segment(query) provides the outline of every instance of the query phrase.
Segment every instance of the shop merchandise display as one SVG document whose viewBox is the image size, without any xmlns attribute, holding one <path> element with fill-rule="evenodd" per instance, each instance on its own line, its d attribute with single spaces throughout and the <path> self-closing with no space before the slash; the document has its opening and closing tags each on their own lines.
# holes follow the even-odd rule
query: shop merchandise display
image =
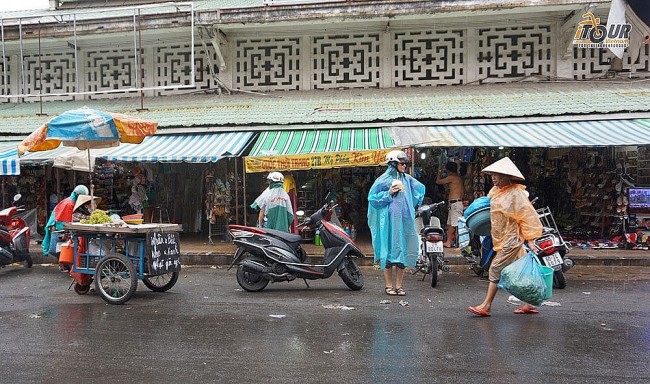
<svg viewBox="0 0 650 384">
<path fill-rule="evenodd" d="M 229 180 L 223 181 L 218 177 L 215 176 L 214 171 L 207 171 L 205 177 L 205 187 L 206 191 L 205 210 L 206 219 L 208 220 L 210 224 L 216 224 L 220 217 L 227 223 L 231 212 L 232 193 Z"/>
<path fill-rule="evenodd" d="M 114 179 L 116 172 L 116 167 L 110 162 L 105 162 L 107 163 L 95 165 L 94 170 L 93 183 L 95 184 L 94 195 L 102 197 L 101 203 L 103 207 L 111 209 L 118 209 L 118 203 L 115 199 L 114 186 Z"/>
<path fill-rule="evenodd" d="M 575 148 L 554 149 L 548 148 L 515 149 L 477 148 L 471 154 L 461 149 L 442 149 L 438 152 L 434 151 L 433 156 L 438 159 L 437 164 L 442 164 L 446 161 L 460 162 L 465 189 L 465 198 L 468 203 L 485 194 L 491 185 L 490 179 L 479 173 L 486 165 L 505 155 L 512 157 L 527 175 L 527 190 L 532 198 L 538 198 L 536 207 L 549 206 L 557 215 L 556 219 L 567 241 L 573 246 L 587 248 L 614 248 L 623 247 L 635 249 L 647 248 L 649 232 L 642 227 L 633 234 L 628 233 L 632 227 L 624 225 L 630 221 L 628 205 L 628 189 L 634 185 L 644 185 L 644 179 L 638 171 L 648 152 L 647 147 L 626 147 L 622 148 Z M 431 196 L 433 191 L 427 190 L 427 196 Z M 426 186 L 432 185 L 423 180 Z"/>
<path fill-rule="evenodd" d="M 5 207 L 11 205 L 12 197 L 19 192 L 22 196 L 20 204 L 29 209 L 45 206 L 47 199 L 45 177 L 45 170 L 41 167 L 37 167 L 21 166 L 21 175 L 6 177 L 12 181 L 5 183 L 5 189 L 6 199 Z M 45 210 L 37 210 L 37 224 L 41 227 L 45 225 L 47 218 Z M 14 188 L 8 187 L 12 185 Z"/>
<path fill-rule="evenodd" d="M 132 181 L 131 194 L 129 200 L 129 204 L 132 208 L 132 209 L 138 213 L 142 213 L 145 203 L 148 199 L 145 186 L 146 182 L 146 179 L 143 175 L 139 174 L 134 177 Z"/>
</svg>

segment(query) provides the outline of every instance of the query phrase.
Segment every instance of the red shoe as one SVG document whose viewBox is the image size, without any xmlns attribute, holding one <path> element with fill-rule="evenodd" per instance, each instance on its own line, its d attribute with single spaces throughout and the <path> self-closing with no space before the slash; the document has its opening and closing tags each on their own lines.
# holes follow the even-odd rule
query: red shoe
<svg viewBox="0 0 650 384">
<path fill-rule="evenodd" d="M 481 310 L 475 307 L 471 307 L 471 305 L 468 309 L 468 311 L 478 316 L 483 317 L 488 317 L 492 315 L 488 312 L 483 310 Z"/>
<path fill-rule="evenodd" d="M 519 308 L 513 312 L 516 314 L 538 314 L 539 312 L 537 309 L 533 308 L 532 309 L 524 306 L 524 307 Z"/>
</svg>

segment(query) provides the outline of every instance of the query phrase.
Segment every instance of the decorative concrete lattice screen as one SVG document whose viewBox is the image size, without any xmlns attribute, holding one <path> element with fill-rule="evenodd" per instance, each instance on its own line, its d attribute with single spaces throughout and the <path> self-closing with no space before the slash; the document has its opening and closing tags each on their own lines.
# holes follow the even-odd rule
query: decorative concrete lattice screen
<svg viewBox="0 0 650 384">
<path fill-rule="evenodd" d="M 312 37 L 312 89 L 345 88 L 362 88 L 379 87 L 381 70 L 380 33 L 374 34 L 345 34 L 326 36 Z"/>
<path fill-rule="evenodd" d="M 125 49 L 114 49 L 112 50 L 90 50 L 85 52 L 86 61 L 85 76 L 86 80 L 85 89 L 90 92 L 117 90 L 137 87 L 139 81 L 137 78 L 136 73 L 133 50 Z M 115 94 L 92 94 L 87 97 L 91 99 L 108 98 L 115 97 Z M 146 77 L 150 75 L 145 71 L 145 73 L 140 72 L 139 75 Z M 140 71 L 144 70 L 144 66 L 140 65 Z M 124 94 L 129 92 L 118 92 Z"/>
<path fill-rule="evenodd" d="M 261 39 L 237 40 L 235 44 L 235 69 L 234 84 L 235 88 L 264 91 L 285 90 L 296 90 L 301 89 L 301 73 L 303 69 L 301 65 L 301 38 L 269 38 Z"/>
<path fill-rule="evenodd" d="M 482 83 L 504 83 L 527 76 L 554 76 L 554 47 L 550 25 L 538 25 L 536 26 L 477 29 L 478 48 L 477 57 L 478 72 L 477 79 Z"/>
<path fill-rule="evenodd" d="M 154 83 L 156 87 L 173 86 L 186 86 L 191 85 L 191 79 L 192 75 L 190 63 L 191 59 L 191 52 L 189 44 L 176 44 L 172 45 L 159 46 L 155 48 L 154 77 L 155 75 Z M 210 49 L 209 58 L 202 46 L 195 44 L 194 69 L 195 90 L 204 90 L 217 89 L 217 83 L 212 73 L 218 74 L 219 72 L 217 57 L 215 51 Z M 157 90 L 155 95 L 168 95 L 188 92 L 189 88 L 183 88 L 181 89 L 173 89 Z"/>
<path fill-rule="evenodd" d="M 294 37 L 235 37 L 232 42 L 220 46 L 225 58 L 225 70 L 219 71 L 217 54 L 211 45 L 204 46 L 195 42 L 195 88 L 145 90 L 147 95 L 168 95 L 196 90 L 217 89 L 217 82 L 210 67 L 228 87 L 254 91 L 273 91 L 453 85 L 471 83 L 504 83 L 520 80 L 526 76 L 561 77 L 583 80 L 608 76 L 615 56 L 607 49 L 573 49 L 573 57 L 568 59 L 570 69 L 562 65 L 560 75 L 556 70 L 557 63 L 567 64 L 558 58 L 556 24 L 540 24 L 532 26 L 498 26 L 487 28 L 453 28 L 442 30 L 398 30 L 387 32 L 366 32 Z M 122 48 L 88 48 L 77 51 L 78 90 L 75 77 L 75 59 L 73 49 L 49 50 L 40 54 L 33 49 L 24 50 L 22 64 L 20 52 L 14 48 L 0 62 L 0 95 L 45 94 L 48 100 L 62 100 L 131 97 L 138 93 L 123 91 L 141 85 L 148 87 L 171 87 L 191 84 L 191 57 L 190 42 L 174 37 L 174 43 L 157 42 L 144 47 L 138 74 L 142 79 L 136 78 L 133 48 L 128 48 L 131 41 L 123 41 Z M 618 77 L 650 78 L 650 45 L 643 45 L 639 58 L 633 64 L 629 55 L 625 54 Z M 65 95 L 77 92 L 107 92 L 90 95 Z M 3 98 L 14 102 L 18 98 Z M 28 102 L 39 99 L 27 97 Z"/>
<path fill-rule="evenodd" d="M 606 77 L 611 68 L 612 62 L 616 57 L 609 49 L 601 48 L 603 49 L 573 48 L 573 78 L 576 80 L 583 80 Z M 639 77 L 648 77 L 650 69 L 650 46 L 646 44 L 641 47 L 641 52 L 635 63 L 632 63 L 632 59 L 628 53 L 623 56 L 622 70 L 618 73 L 622 75 L 628 74 L 630 75 L 634 74 Z"/>
<path fill-rule="evenodd" d="M 442 31 L 398 32 L 393 34 L 393 76 L 392 87 L 402 87 L 463 84 L 465 76 L 464 31 L 460 30 Z"/>
<path fill-rule="evenodd" d="M 76 92 L 75 65 L 75 59 L 73 51 L 63 53 L 53 53 L 41 54 L 39 59 L 39 54 L 31 54 L 24 56 L 25 78 L 25 94 L 57 94 L 72 93 Z M 74 100 L 74 96 L 57 96 L 55 100 Z M 54 100 L 53 97 L 48 100 Z"/>
<path fill-rule="evenodd" d="M 12 69 L 11 57 L 7 57 L 4 61 L 0 59 L 0 94 L 4 95 L 8 95 L 14 93 L 11 91 L 12 87 L 11 83 L 13 78 L 10 74 Z M 5 64 L 6 66 L 6 72 L 5 69 Z M 5 72 L 6 74 L 6 80 L 5 77 Z"/>
</svg>

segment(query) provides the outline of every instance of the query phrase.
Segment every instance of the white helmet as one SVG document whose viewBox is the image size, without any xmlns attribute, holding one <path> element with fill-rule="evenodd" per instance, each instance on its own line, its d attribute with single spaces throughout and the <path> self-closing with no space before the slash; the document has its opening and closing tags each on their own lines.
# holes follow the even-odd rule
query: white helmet
<svg viewBox="0 0 650 384">
<path fill-rule="evenodd" d="M 410 162 L 410 161 L 407 154 L 403 151 L 399 150 L 393 150 L 386 154 L 386 162 L 390 164 L 392 162 Z"/>
<path fill-rule="evenodd" d="M 284 177 L 282 173 L 278 172 L 270 172 L 266 179 L 272 182 L 282 182 L 284 181 Z"/>
</svg>

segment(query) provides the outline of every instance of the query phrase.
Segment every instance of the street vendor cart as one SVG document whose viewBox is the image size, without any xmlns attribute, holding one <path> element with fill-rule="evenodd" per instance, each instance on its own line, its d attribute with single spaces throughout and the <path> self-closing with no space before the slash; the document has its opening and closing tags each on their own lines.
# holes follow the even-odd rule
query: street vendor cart
<svg viewBox="0 0 650 384">
<path fill-rule="evenodd" d="M 149 224 L 131 225 L 66 223 L 63 229 L 71 232 L 73 259 L 70 274 L 74 280 L 74 291 L 79 294 L 86 294 L 94 280 L 96 290 L 107 303 L 114 304 L 122 304 L 128 301 L 135 292 L 139 279 L 152 291 L 163 292 L 172 288 L 177 281 L 181 267 L 180 256 L 179 233 L 183 228 L 177 224 Z"/>
</svg>

